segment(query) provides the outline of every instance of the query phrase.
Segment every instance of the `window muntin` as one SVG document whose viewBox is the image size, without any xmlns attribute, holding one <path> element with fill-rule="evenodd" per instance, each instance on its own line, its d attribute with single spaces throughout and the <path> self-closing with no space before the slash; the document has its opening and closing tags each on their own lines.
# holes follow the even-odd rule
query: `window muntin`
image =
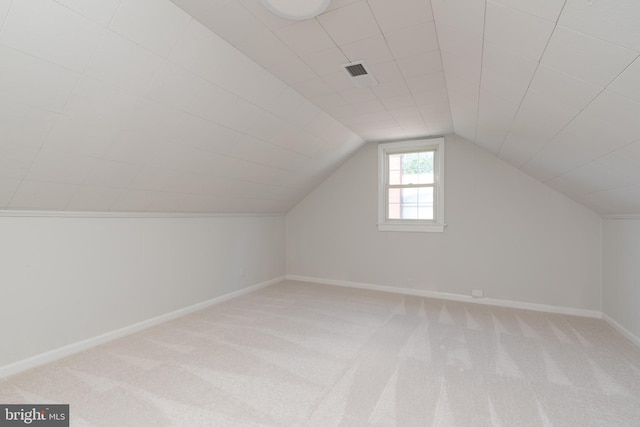
<svg viewBox="0 0 640 427">
<path fill-rule="evenodd" d="M 444 227 L 443 166 L 444 138 L 435 139 L 379 144 L 380 177 L 379 190 L 379 229 L 385 231 L 442 231 Z"/>
</svg>

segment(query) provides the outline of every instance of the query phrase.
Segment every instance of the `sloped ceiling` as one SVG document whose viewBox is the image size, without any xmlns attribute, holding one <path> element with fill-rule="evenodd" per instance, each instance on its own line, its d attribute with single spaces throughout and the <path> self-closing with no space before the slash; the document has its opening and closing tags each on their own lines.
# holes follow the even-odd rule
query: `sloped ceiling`
<svg viewBox="0 0 640 427">
<path fill-rule="evenodd" d="M 81 211 L 189 212 L 285 212 L 328 175 L 343 158 L 363 144 L 361 138 L 167 0 L 48 0 L 0 1 L 0 208 L 11 209 Z"/>
<path fill-rule="evenodd" d="M 364 142 L 451 133 L 461 135 L 529 174 L 600 213 L 638 214 L 640 205 L 640 1 L 621 0 L 333 0 L 328 10 L 317 18 L 299 22 L 277 18 L 255 0 L 0 0 L 0 209 L 201 212 L 285 212 Z M 339 66 L 362 59 L 380 84 L 358 90 Z"/>
</svg>

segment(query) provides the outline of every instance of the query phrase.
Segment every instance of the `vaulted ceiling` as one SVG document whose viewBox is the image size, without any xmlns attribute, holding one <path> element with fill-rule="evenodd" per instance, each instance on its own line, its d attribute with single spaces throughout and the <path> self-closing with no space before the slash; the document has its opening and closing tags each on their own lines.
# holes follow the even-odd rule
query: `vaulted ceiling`
<svg viewBox="0 0 640 427">
<path fill-rule="evenodd" d="M 197 212 L 286 212 L 365 142 L 456 133 L 600 213 L 640 214 L 640 1 L 621 0 L 333 0 L 328 10 L 314 19 L 293 22 L 274 16 L 257 0 L 0 0 L 0 208 L 84 211 Z M 361 60 L 379 84 L 357 89 L 340 65 Z"/>
</svg>

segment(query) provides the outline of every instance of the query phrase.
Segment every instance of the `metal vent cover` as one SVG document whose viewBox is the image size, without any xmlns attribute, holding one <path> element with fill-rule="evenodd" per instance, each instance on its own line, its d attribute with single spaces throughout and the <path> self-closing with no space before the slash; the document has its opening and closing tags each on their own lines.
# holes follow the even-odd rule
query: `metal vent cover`
<svg viewBox="0 0 640 427">
<path fill-rule="evenodd" d="M 345 68 L 348 73 L 353 77 L 364 75 L 368 74 L 368 73 L 364 66 L 360 63 L 361 64 L 350 65 L 346 65 Z"/>
<path fill-rule="evenodd" d="M 352 81 L 357 88 L 364 88 L 378 84 L 378 83 L 371 73 L 369 73 L 365 65 L 361 60 L 357 62 L 352 62 L 347 64 L 343 64 L 342 67 L 346 74 Z"/>
</svg>

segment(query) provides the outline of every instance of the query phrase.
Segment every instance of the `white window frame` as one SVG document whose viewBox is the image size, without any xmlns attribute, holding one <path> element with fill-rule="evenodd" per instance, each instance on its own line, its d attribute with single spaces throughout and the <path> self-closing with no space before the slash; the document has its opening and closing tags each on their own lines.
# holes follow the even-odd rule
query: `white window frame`
<svg viewBox="0 0 640 427">
<path fill-rule="evenodd" d="M 444 219 L 444 137 L 427 139 L 382 143 L 378 145 L 378 231 L 423 232 L 443 232 L 446 225 Z M 388 204 L 387 200 L 388 170 L 388 155 L 393 154 L 420 151 L 434 151 L 434 220 L 387 219 L 387 212 Z"/>
</svg>

